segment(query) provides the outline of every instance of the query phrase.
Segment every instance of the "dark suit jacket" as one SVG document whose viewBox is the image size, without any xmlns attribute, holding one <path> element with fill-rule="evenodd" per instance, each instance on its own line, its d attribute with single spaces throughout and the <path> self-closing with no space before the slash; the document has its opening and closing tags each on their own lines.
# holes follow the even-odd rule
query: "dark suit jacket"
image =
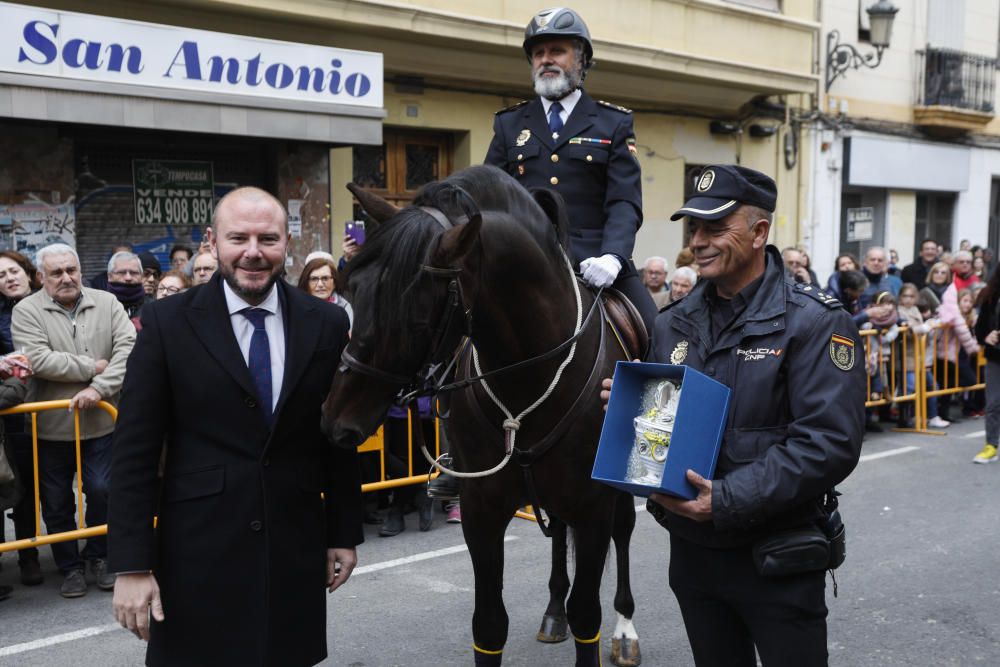
<svg viewBox="0 0 1000 667">
<path fill-rule="evenodd" d="M 142 327 L 127 367 L 114 441 L 109 514 L 109 566 L 116 572 L 153 570 L 160 586 L 166 621 L 153 624 L 147 655 L 148 665 L 312 665 L 326 657 L 326 548 L 354 546 L 362 541 L 360 476 L 356 451 L 335 450 L 320 432 L 320 411 L 348 333 L 346 312 L 279 282 L 286 332 L 286 355 L 283 381 L 272 432 L 258 406 L 254 385 L 233 333 L 219 274 L 209 283 L 144 307 Z M 167 444 L 163 479 L 156 479 L 163 443 Z M 154 533 L 153 515 L 160 517 Z"/>
<path fill-rule="evenodd" d="M 636 233 L 642 221 L 641 175 L 639 163 L 634 153 L 635 139 L 631 112 L 623 108 L 594 100 L 583 91 L 557 141 L 553 141 L 541 100 L 537 98 L 498 112 L 494 121 L 494 136 L 484 162 L 506 170 L 527 188 L 546 187 L 560 193 L 566 202 L 570 221 L 571 257 L 576 264 L 589 257 L 614 254 L 623 260 L 625 273 L 634 272 L 631 262 Z"/>
</svg>

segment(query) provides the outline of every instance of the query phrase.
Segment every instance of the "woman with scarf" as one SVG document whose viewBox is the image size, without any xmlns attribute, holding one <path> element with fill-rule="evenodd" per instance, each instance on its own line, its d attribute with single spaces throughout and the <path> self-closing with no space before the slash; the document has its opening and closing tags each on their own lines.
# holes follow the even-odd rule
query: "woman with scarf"
<svg viewBox="0 0 1000 667">
<path fill-rule="evenodd" d="M 308 262 L 301 273 L 298 283 L 298 288 L 314 296 L 344 308 L 348 315 L 349 323 L 353 326 L 353 311 L 349 302 L 341 295 L 337 291 L 339 276 L 336 266 L 332 259 L 324 257 L 318 257 Z"/>
</svg>

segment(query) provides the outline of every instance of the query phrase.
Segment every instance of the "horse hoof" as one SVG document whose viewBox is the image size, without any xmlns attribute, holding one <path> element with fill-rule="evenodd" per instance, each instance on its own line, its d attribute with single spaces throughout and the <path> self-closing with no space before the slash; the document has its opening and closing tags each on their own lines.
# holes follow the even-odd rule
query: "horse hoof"
<svg viewBox="0 0 1000 667">
<path fill-rule="evenodd" d="M 611 659 L 612 663 L 618 667 L 636 667 L 641 664 L 641 653 L 638 641 L 637 639 L 621 638 L 612 638 Z"/>
<path fill-rule="evenodd" d="M 539 642 L 550 643 L 557 643 L 565 641 L 568 637 L 568 623 L 565 616 L 558 617 L 546 614 L 543 618 L 541 625 L 536 637 Z"/>
</svg>

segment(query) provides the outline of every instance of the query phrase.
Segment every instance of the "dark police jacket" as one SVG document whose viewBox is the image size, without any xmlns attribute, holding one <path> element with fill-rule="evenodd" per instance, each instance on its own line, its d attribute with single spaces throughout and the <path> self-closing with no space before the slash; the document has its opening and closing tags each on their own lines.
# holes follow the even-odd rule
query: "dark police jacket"
<svg viewBox="0 0 1000 667">
<path fill-rule="evenodd" d="M 708 291 L 710 283 L 701 281 L 687 297 L 666 307 L 656 318 L 650 361 L 685 364 L 732 388 L 728 420 L 713 481 L 711 522 L 700 523 L 666 512 L 667 526 L 673 534 L 708 547 L 736 547 L 776 530 L 808 523 L 821 515 L 820 501 L 825 492 L 846 478 L 858 462 L 863 434 L 865 389 L 864 348 L 855 324 L 837 300 L 822 295 L 815 286 L 798 285 L 785 279 L 781 257 L 775 246 L 768 246 L 764 279 L 744 311 L 712 339 Z"/>
<path fill-rule="evenodd" d="M 639 163 L 636 157 L 632 115 L 628 109 L 593 100 L 585 91 L 581 95 L 557 140 L 553 141 L 541 100 L 536 98 L 497 112 L 494 122 L 494 135 L 484 163 L 504 169 L 527 188 L 546 187 L 558 192 L 566 201 L 570 222 L 571 256 L 576 264 L 589 257 L 614 254 L 623 261 L 623 273 L 634 271 L 631 262 L 636 233 L 642 222 L 641 176 Z"/>
</svg>

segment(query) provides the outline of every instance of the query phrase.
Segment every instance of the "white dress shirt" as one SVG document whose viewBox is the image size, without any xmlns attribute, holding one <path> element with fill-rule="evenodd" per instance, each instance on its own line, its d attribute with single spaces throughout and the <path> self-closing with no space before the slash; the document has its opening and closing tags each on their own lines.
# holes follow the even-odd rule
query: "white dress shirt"
<svg viewBox="0 0 1000 667">
<path fill-rule="evenodd" d="M 548 122 L 550 108 L 554 101 L 558 101 L 562 106 L 562 110 L 559 115 L 565 125 L 569 117 L 582 95 L 582 90 L 578 88 L 563 98 L 558 100 L 552 100 L 542 97 L 540 98 L 542 103 L 546 118 L 546 122 Z M 558 133 L 553 133 L 553 139 L 558 139 Z"/>
<path fill-rule="evenodd" d="M 254 326 L 240 311 L 254 307 L 273 313 L 264 319 L 265 329 L 268 336 L 271 367 L 272 389 L 272 411 L 276 408 L 282 386 L 285 352 L 285 342 L 282 310 L 277 285 L 273 286 L 264 301 L 255 307 L 246 302 L 233 291 L 227 282 L 222 280 L 224 292 L 233 330 L 245 362 L 249 365 L 249 352 Z"/>
</svg>

